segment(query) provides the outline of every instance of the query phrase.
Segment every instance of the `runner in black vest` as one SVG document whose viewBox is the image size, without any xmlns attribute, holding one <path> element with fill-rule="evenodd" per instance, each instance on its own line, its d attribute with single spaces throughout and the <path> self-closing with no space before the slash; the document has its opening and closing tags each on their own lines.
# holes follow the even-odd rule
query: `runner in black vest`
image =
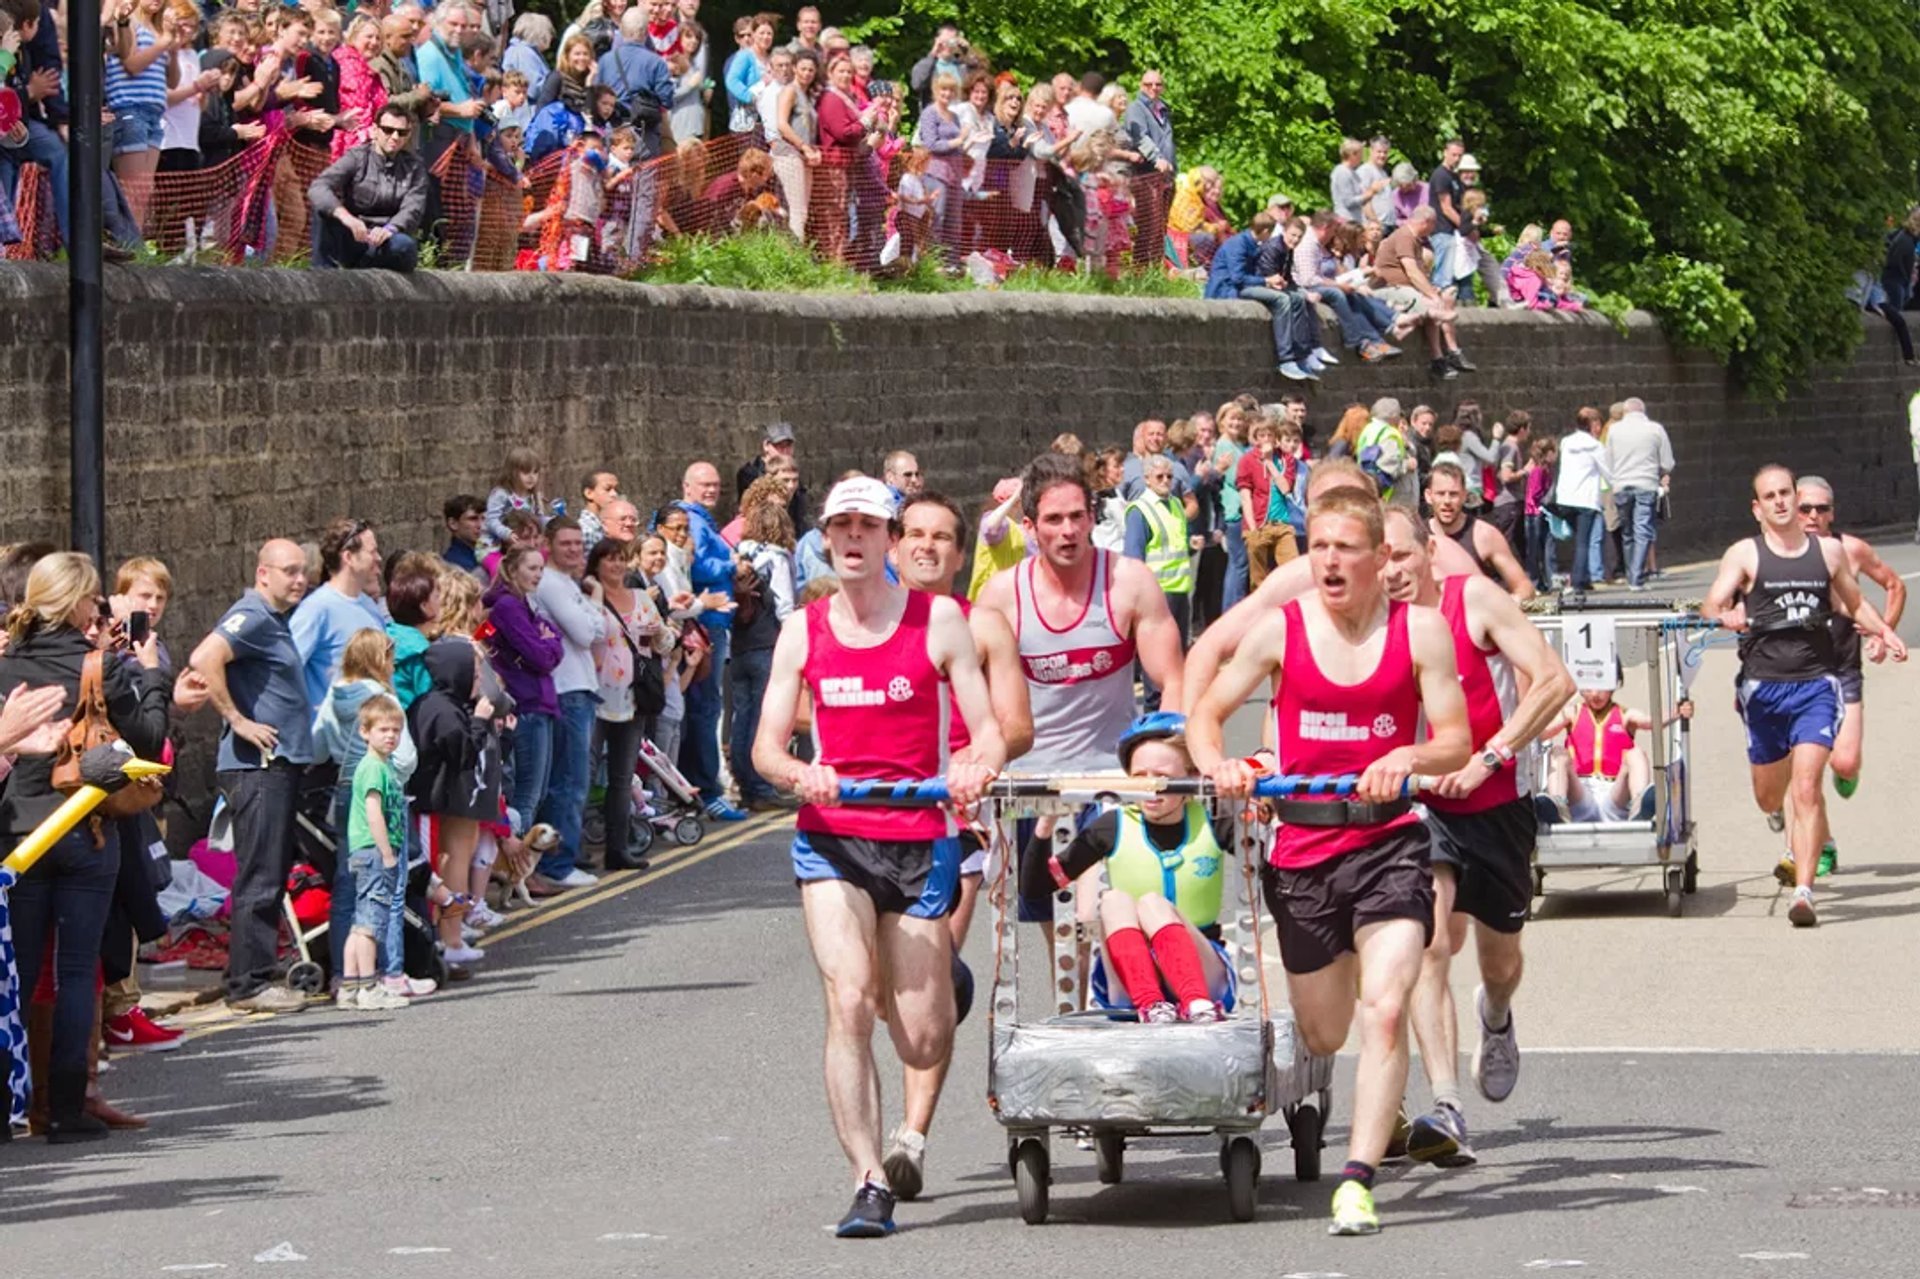
<svg viewBox="0 0 1920 1279">
<path fill-rule="evenodd" d="M 1841 798 L 1851 798 L 1857 787 L 1861 769 L 1864 732 L 1863 693 L 1863 647 L 1879 649 L 1878 637 L 1864 639 L 1852 618 L 1834 615 L 1830 623 L 1845 716 L 1830 759 L 1835 788 Z M 1838 539 L 1857 578 L 1878 584 L 1886 594 L 1882 612 L 1888 626 L 1897 628 L 1906 600 L 1906 584 L 1864 539 L 1834 531 L 1835 497 L 1830 483 L 1817 476 L 1800 477 L 1796 487 L 1797 507 L 1802 527 L 1809 535 Z M 1837 849 L 1830 830 L 1824 833 L 1817 868 L 1817 877 L 1825 877 L 1837 867 Z"/>
<path fill-rule="evenodd" d="M 1435 463 L 1429 474 L 1426 491 L 1434 531 L 1457 544 L 1485 575 L 1501 585 L 1517 600 L 1527 600 L 1535 594 L 1532 582 L 1513 554 L 1510 544 L 1495 526 L 1465 509 L 1467 489 L 1463 470 L 1454 462 Z"/>
<path fill-rule="evenodd" d="M 1735 544 L 1725 553 L 1702 614 L 1741 634 L 1738 707 L 1746 726 L 1755 798 L 1776 831 L 1786 826 L 1781 812 L 1790 793 L 1793 800 L 1789 841 L 1796 873 L 1789 919 L 1798 928 L 1817 924 L 1811 891 L 1825 819 L 1822 779 L 1844 716 L 1829 621 L 1834 612 L 1852 618 L 1864 634 L 1878 637 L 1888 655 L 1904 662 L 1907 648 L 1862 595 L 1840 542 L 1807 535 L 1798 520 L 1793 476 L 1786 468 L 1772 464 L 1755 474 L 1753 511 L 1762 533 Z"/>
</svg>

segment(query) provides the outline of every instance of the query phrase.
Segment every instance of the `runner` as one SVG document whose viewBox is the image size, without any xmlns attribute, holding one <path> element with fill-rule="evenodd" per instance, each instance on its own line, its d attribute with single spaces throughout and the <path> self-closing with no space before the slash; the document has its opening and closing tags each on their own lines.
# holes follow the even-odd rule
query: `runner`
<svg viewBox="0 0 1920 1279">
<path fill-rule="evenodd" d="M 1184 686 L 1198 690 L 1208 687 L 1254 625 L 1287 603 L 1314 590 L 1314 570 L 1305 555 L 1276 567 L 1256 589 L 1195 638 L 1188 653 L 1184 673 Z M 1344 491 L 1377 498 L 1377 487 L 1356 463 L 1343 457 L 1315 461 L 1308 483 L 1308 508 L 1333 492 Z M 1434 567 L 1437 574 L 1454 575 L 1479 571 L 1479 564 L 1450 539 L 1434 541 Z"/>
<path fill-rule="evenodd" d="M 935 596 L 952 598 L 967 618 L 986 675 L 991 709 L 1010 761 L 1024 753 L 1033 740 L 1026 682 L 1021 673 L 1013 634 L 998 613 L 973 609 L 969 601 L 955 594 L 955 583 L 963 558 L 964 515 L 951 499 L 928 490 L 907 499 L 900 511 L 901 535 L 891 555 L 903 586 Z M 897 1199 L 915 1199 L 922 1187 L 925 1141 L 951 1060 L 950 1053 L 931 1067 L 903 1066 L 903 1120 L 890 1136 L 883 1166 Z M 947 921 L 954 952 L 952 968 L 960 1010 L 971 1005 L 972 974 L 960 957 L 989 857 L 976 828 L 970 825 L 958 834 L 962 856 L 957 901 Z M 971 742 L 956 693 L 952 693 L 947 745 L 951 756 L 959 756 Z"/>
<path fill-rule="evenodd" d="M 1426 489 L 1427 500 L 1432 513 L 1432 532 L 1455 543 L 1473 562 L 1477 570 L 1505 587 L 1514 599 L 1522 601 L 1532 598 L 1535 592 L 1532 582 L 1514 555 L 1508 539 L 1491 523 L 1466 509 L 1466 483 L 1464 471 L 1454 462 L 1438 462 L 1431 468 Z"/>
<path fill-rule="evenodd" d="M 1783 806 L 1790 792 L 1794 801 L 1789 841 L 1794 863 L 1794 890 L 1788 916 L 1795 928 L 1817 925 L 1812 889 L 1825 821 L 1823 774 L 1844 718 L 1830 620 L 1836 611 L 1853 619 L 1863 635 L 1881 639 L 1868 658 L 1906 660 L 1906 647 L 1861 594 L 1840 542 L 1809 536 L 1797 519 L 1794 478 L 1786 467 L 1769 464 L 1755 473 L 1753 511 L 1762 532 L 1727 549 L 1701 613 L 1741 635 L 1737 706 L 1745 724 L 1755 799 L 1775 832 L 1788 828 Z"/>
<path fill-rule="evenodd" d="M 1449 978 L 1452 957 L 1462 948 L 1471 922 L 1482 983 L 1474 995 L 1480 1034 L 1472 1065 L 1475 1084 L 1487 1101 L 1503 1102 L 1518 1082 L 1519 1053 L 1510 1006 L 1524 970 L 1520 933 L 1529 912 L 1536 825 L 1530 792 L 1532 751 L 1528 749 L 1573 691 L 1573 682 L 1561 660 L 1515 602 L 1488 578 L 1475 574 L 1436 579 L 1432 565 L 1434 535 L 1424 519 L 1408 508 L 1393 506 L 1385 511 L 1386 589 L 1392 600 L 1439 609 L 1452 634 L 1475 755 L 1465 767 L 1440 779 L 1425 801 L 1434 872 L 1435 934 L 1424 955 L 1410 1014 L 1433 1099 L 1433 1109 L 1413 1122 L 1407 1153 L 1413 1160 L 1451 1167 L 1475 1163 L 1462 1110 L 1457 1073 L 1458 1024 Z"/>
<path fill-rule="evenodd" d="M 1093 501 L 1078 464 L 1059 454 L 1043 454 L 1030 464 L 1021 482 L 1023 532 L 1036 553 L 990 579 L 976 600 L 979 609 L 995 611 L 1013 628 L 1031 702 L 1033 745 L 1021 761 L 1023 773 L 1086 775 L 1119 771 L 1116 744 L 1136 716 L 1133 671 L 1136 655 L 1146 676 L 1162 689 L 1162 708 L 1178 711 L 1183 704 L 1180 634 L 1153 573 L 1145 564 L 1092 546 Z M 1051 900 L 1021 896 L 1019 919 L 1042 923 L 1052 920 Z M 1019 845 L 1030 842 L 1022 830 Z"/>
<path fill-rule="evenodd" d="M 1404 1016 L 1433 930 L 1435 905 L 1428 833 L 1401 792 L 1412 774 L 1447 775 L 1469 762 L 1471 734 L 1447 621 L 1434 611 L 1387 600 L 1380 582 L 1387 556 L 1378 501 L 1357 494 L 1335 493 L 1320 499 L 1309 514 L 1309 554 L 1316 590 L 1253 623 L 1234 661 L 1206 688 L 1187 723 L 1193 763 L 1229 798 L 1248 795 L 1254 775 L 1243 760 L 1223 758 L 1222 724 L 1269 675 L 1279 684 L 1273 698 L 1278 768 L 1291 774 L 1360 774 L 1353 797 L 1276 800 L 1279 823 L 1264 880 L 1266 901 L 1276 923 L 1296 1027 L 1309 1053 L 1331 1056 L 1343 1046 L 1358 1012 L 1360 1043 L 1348 1160 L 1333 1198 L 1332 1234 L 1373 1234 L 1380 1229 L 1370 1187 L 1385 1154 L 1409 1071 Z M 1424 710 L 1431 736 L 1416 744 L 1416 723 Z"/>
<path fill-rule="evenodd" d="M 1896 628 L 1903 614 L 1907 591 L 1904 582 L 1867 542 L 1853 535 L 1833 532 L 1835 498 L 1831 485 L 1821 477 L 1810 476 L 1799 479 L 1795 492 L 1802 526 L 1809 535 L 1840 539 L 1849 565 L 1858 579 L 1872 580 L 1886 592 L 1882 614 L 1889 628 Z M 1864 732 L 1863 705 L 1862 635 L 1852 620 L 1836 615 L 1831 622 L 1845 717 L 1829 761 L 1837 794 L 1844 799 L 1851 798 L 1857 789 L 1862 762 Z M 1817 877 L 1829 876 L 1837 866 L 1837 848 L 1830 831 L 1824 831 L 1817 866 Z M 1869 636 L 1863 644 L 1878 649 L 1880 640 Z"/>
<path fill-rule="evenodd" d="M 972 804 L 1005 760 L 970 631 L 954 604 L 885 581 L 885 557 L 897 534 L 893 500 L 883 482 L 862 476 L 836 484 L 823 509 L 823 524 L 841 589 L 788 618 L 777 643 L 752 758 L 761 775 L 785 783 L 802 798 L 792 855 L 809 939 L 826 995 L 825 1074 L 830 1112 L 856 1177 L 855 1203 L 836 1229 L 840 1237 L 878 1237 L 892 1232 L 894 1202 L 881 1155 L 881 1096 L 870 1041 L 883 1010 L 895 1050 L 908 1068 L 930 1070 L 949 1057 L 955 1012 L 951 978 L 952 942 L 944 919 L 955 899 L 959 854 L 948 816 L 940 810 L 840 807 L 839 776 L 912 781 L 945 772 L 954 803 Z M 816 759 L 806 764 L 787 750 L 803 688 L 812 696 Z M 950 705 L 941 681 L 949 682 L 972 740 L 967 749 L 948 759 L 946 729 Z"/>
</svg>

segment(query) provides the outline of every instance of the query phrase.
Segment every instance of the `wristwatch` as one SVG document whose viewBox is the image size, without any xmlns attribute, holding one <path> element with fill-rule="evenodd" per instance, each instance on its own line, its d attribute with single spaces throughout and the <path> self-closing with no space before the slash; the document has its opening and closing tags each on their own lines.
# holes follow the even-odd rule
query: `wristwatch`
<svg viewBox="0 0 1920 1279">
<path fill-rule="evenodd" d="M 1480 755 L 1480 762 L 1492 773 L 1497 773 L 1503 768 L 1507 761 L 1496 749 L 1489 747 Z"/>
</svg>

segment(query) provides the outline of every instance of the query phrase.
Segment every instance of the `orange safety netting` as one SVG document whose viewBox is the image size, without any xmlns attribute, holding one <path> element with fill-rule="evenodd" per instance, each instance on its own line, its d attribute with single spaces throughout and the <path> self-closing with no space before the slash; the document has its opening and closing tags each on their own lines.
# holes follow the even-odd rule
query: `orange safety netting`
<svg viewBox="0 0 1920 1279">
<path fill-rule="evenodd" d="M 1002 276 L 1021 265 L 1072 266 L 1101 271 L 1145 270 L 1182 255 L 1166 234 L 1173 182 L 1163 174 L 1076 176 L 1039 161 L 997 161 L 965 156 L 913 163 L 904 149 L 885 155 L 824 152 L 816 165 L 797 154 L 769 154 L 752 135 L 730 135 L 682 145 L 677 151 L 618 176 L 577 142 L 518 173 L 465 137 L 446 147 L 430 166 L 429 261 L 440 267 L 486 271 L 574 269 L 625 274 L 640 271 L 662 236 L 701 234 L 720 238 L 748 228 L 783 229 L 809 243 L 821 256 L 869 273 L 903 269 L 928 256 L 981 277 Z M 326 151 L 280 130 L 210 169 L 155 174 L 142 222 L 146 240 L 160 256 L 184 260 L 296 262 L 307 258 L 312 240 L 307 188 L 330 160 Z M 46 258 L 59 247 L 45 170 L 24 165 L 15 206 L 24 239 L 4 251 L 9 259 Z"/>
</svg>

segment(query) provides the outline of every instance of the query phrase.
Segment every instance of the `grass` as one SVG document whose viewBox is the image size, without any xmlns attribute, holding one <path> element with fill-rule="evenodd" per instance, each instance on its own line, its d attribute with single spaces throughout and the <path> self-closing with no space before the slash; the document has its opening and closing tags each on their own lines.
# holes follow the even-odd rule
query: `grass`
<svg viewBox="0 0 1920 1279">
<path fill-rule="evenodd" d="M 1202 296 L 1202 287 L 1195 281 L 1158 272 L 1128 272 L 1116 277 L 1085 272 L 1069 273 L 1027 265 L 1012 273 L 1002 284 L 1003 289 L 1014 292 L 1035 292 L 1144 298 L 1198 298 Z"/>
</svg>

